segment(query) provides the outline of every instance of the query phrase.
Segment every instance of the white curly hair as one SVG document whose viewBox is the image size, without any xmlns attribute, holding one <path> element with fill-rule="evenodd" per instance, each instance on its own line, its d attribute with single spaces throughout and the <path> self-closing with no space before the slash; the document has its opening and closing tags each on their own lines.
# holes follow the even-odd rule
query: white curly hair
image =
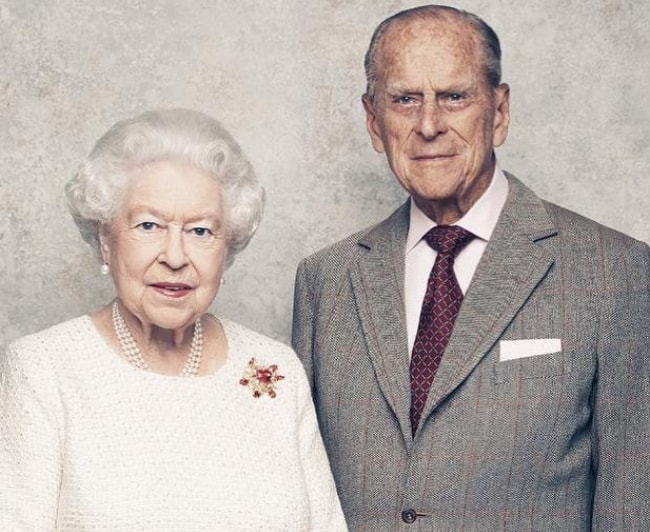
<svg viewBox="0 0 650 532">
<path fill-rule="evenodd" d="M 227 266 L 231 265 L 236 254 L 245 248 L 259 225 L 263 211 L 265 195 L 252 166 L 227 130 L 216 120 L 200 112 L 179 108 L 148 111 L 136 117 L 117 122 L 99 140 L 80 165 L 78 171 L 65 187 L 69 208 L 83 238 L 100 254 L 99 233 L 101 226 L 111 222 L 129 181 L 132 168 L 157 161 L 173 161 L 191 165 L 208 173 L 219 183 L 223 197 L 228 238 Z"/>
</svg>

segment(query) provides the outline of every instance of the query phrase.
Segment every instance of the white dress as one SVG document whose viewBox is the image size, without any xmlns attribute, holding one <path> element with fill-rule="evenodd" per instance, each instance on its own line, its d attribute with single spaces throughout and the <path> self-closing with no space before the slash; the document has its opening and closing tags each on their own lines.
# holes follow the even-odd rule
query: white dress
<svg viewBox="0 0 650 532">
<path fill-rule="evenodd" d="M 308 384 L 302 366 L 290 348 L 222 318 L 229 347 L 228 362 L 213 375 L 193 378 L 170 377 L 133 368 L 106 344 L 87 315 L 15 341 L 0 360 L 0 531 L 96 530 L 129 531 L 347 531 L 316 421 Z M 251 357 L 265 365 L 276 364 L 284 379 L 277 383 L 277 397 L 253 397 L 253 391 L 239 382 Z"/>
</svg>

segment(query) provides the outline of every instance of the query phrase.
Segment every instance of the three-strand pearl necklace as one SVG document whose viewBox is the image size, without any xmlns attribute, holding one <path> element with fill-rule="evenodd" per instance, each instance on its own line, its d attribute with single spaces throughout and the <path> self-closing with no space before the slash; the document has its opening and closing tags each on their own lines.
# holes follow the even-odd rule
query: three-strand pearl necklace
<svg viewBox="0 0 650 532">
<path fill-rule="evenodd" d="M 152 370 L 145 361 L 134 339 L 119 310 L 117 300 L 113 302 L 112 311 L 112 319 L 114 331 L 118 339 L 124 357 L 135 367 L 148 371 Z M 182 377 L 191 377 L 196 376 L 202 357 L 203 335 L 200 317 L 195 323 L 189 355 L 187 360 L 179 375 Z"/>
</svg>

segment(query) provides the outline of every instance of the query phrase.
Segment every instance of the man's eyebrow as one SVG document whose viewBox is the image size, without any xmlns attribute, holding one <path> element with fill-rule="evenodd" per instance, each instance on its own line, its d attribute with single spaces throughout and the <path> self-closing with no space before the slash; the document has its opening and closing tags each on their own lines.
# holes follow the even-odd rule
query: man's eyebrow
<svg viewBox="0 0 650 532">
<path fill-rule="evenodd" d="M 463 83 L 454 83 L 447 86 L 438 88 L 433 91 L 437 94 L 462 93 L 470 93 L 475 92 L 477 87 L 476 83 L 470 82 Z M 413 87 L 399 82 L 386 84 L 384 91 L 389 95 L 410 94 L 422 94 L 429 91 Z"/>
<path fill-rule="evenodd" d="M 394 82 L 396 83 L 391 83 L 386 85 L 385 90 L 388 94 L 394 94 L 415 93 L 420 93 L 421 91 L 414 89 L 407 85 L 399 82 Z"/>
</svg>

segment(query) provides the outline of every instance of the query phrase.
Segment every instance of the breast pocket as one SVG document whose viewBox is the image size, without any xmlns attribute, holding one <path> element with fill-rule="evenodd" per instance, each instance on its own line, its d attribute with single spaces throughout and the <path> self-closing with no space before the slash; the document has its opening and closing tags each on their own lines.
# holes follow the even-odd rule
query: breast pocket
<svg viewBox="0 0 650 532">
<path fill-rule="evenodd" d="M 493 383 L 498 384 L 521 380 L 550 378 L 567 374 L 571 372 L 572 366 L 572 361 L 569 353 L 565 350 L 545 353 L 528 354 L 524 351 L 516 354 L 510 353 L 510 358 L 505 360 L 499 360 L 503 357 L 498 357 L 499 361 L 494 364 L 493 369 Z"/>
</svg>

